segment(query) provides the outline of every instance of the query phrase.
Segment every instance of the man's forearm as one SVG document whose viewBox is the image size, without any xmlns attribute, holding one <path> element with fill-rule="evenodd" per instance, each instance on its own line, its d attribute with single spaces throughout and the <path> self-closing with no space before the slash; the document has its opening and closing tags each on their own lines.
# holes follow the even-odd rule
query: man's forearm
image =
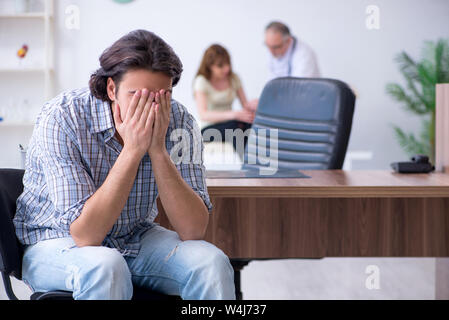
<svg viewBox="0 0 449 320">
<path fill-rule="evenodd" d="M 70 225 L 70 232 L 74 240 L 78 247 L 100 245 L 118 218 L 126 203 L 135 180 L 140 161 L 139 157 L 124 148 L 117 159 L 115 163 L 101 187 L 87 200 L 79 217 Z"/>
<path fill-rule="evenodd" d="M 184 180 L 179 173 L 175 165 L 171 160 L 167 150 L 159 153 L 151 155 L 152 166 L 158 188 L 160 199 L 169 220 L 179 235 L 182 240 L 194 240 L 203 238 L 207 227 L 209 215 L 206 207 L 203 201 Z"/>
</svg>

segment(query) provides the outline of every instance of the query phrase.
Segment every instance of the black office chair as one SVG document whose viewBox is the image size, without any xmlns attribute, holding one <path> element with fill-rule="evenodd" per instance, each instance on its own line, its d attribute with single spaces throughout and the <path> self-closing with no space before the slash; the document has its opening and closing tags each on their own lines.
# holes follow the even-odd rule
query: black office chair
<svg viewBox="0 0 449 320">
<path fill-rule="evenodd" d="M 10 300 L 17 300 L 12 288 L 10 277 L 11 276 L 21 280 L 23 249 L 16 236 L 14 226 L 12 221 L 16 210 L 16 200 L 23 190 L 22 180 L 24 171 L 17 169 L 0 169 L 0 272 L 1 270 L 4 285 L 7 295 Z M 133 300 L 180 300 L 180 296 L 173 296 L 162 294 L 158 292 L 134 286 Z M 72 292 L 68 291 L 51 291 L 49 292 L 34 292 L 29 299 L 33 300 L 73 300 Z"/>
<path fill-rule="evenodd" d="M 277 161 L 278 168 L 305 170 L 342 169 L 352 126 L 352 122 L 355 104 L 355 95 L 346 83 L 338 80 L 321 78 L 300 78 L 286 77 L 272 80 L 266 84 L 261 95 L 252 128 L 245 151 L 242 169 L 250 169 L 268 167 L 271 160 L 275 158 L 270 153 L 270 146 L 274 138 L 270 133 L 269 129 L 277 129 L 278 134 Z M 240 289 L 240 272 L 252 259 L 231 259 L 235 274 L 236 289 L 238 298 L 243 298 Z M 266 139 L 262 133 L 260 129 L 265 129 Z M 257 146 L 258 142 L 262 146 Z"/>
<path fill-rule="evenodd" d="M 351 89 L 343 82 L 335 79 L 313 78 L 297 78 L 287 77 L 275 79 L 267 83 L 260 98 L 258 107 L 252 127 L 254 131 L 248 138 L 243 168 L 259 168 L 268 165 L 263 161 L 268 161 L 271 157 L 262 155 L 269 155 L 270 141 L 269 129 L 278 129 L 278 168 L 306 170 L 333 169 L 341 169 L 343 164 L 351 131 L 355 102 L 355 96 Z M 258 139 L 258 134 L 262 128 L 267 130 L 267 143 Z M 248 163 L 252 156 L 257 156 L 256 163 Z M 262 142 L 262 146 L 257 146 L 257 142 Z"/>
</svg>

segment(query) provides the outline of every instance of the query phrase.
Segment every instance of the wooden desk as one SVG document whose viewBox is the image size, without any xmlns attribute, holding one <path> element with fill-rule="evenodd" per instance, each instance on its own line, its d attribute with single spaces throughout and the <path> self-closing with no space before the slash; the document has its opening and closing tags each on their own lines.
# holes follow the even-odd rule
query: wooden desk
<svg viewBox="0 0 449 320">
<path fill-rule="evenodd" d="M 449 257 L 449 174 L 442 173 L 420 174 L 397 174 L 391 171 L 346 171 L 338 170 L 320 171 L 303 171 L 310 179 L 207 179 L 208 190 L 214 207 L 206 234 L 206 240 L 220 248 L 231 258 L 310 258 L 333 257 Z M 163 226 L 170 227 L 167 218 L 162 215 L 157 219 Z M 444 280 L 444 287 L 448 284 L 449 280 Z M 441 259 L 447 264 L 448 259 Z"/>
</svg>

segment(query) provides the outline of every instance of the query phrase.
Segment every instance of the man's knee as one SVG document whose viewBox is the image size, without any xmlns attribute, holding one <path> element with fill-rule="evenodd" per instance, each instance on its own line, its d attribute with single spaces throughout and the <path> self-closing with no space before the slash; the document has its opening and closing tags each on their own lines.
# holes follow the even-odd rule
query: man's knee
<svg viewBox="0 0 449 320">
<path fill-rule="evenodd" d="M 208 262 L 208 267 L 216 271 L 224 277 L 234 277 L 234 271 L 229 259 L 227 255 L 221 250 L 215 247 L 211 249 L 210 250 Z"/>
<path fill-rule="evenodd" d="M 223 251 L 208 242 L 195 240 L 193 243 L 183 242 L 187 247 L 190 254 L 188 265 L 188 275 L 183 294 L 189 299 L 235 299 L 234 275 L 234 271 L 228 257 L 224 253 Z"/>
<path fill-rule="evenodd" d="M 126 262 L 122 255 L 115 249 L 105 248 L 101 248 L 95 256 L 95 262 L 94 267 L 104 272 L 105 276 L 112 277 L 123 276 L 127 277 L 130 276 L 130 272 Z"/>
<path fill-rule="evenodd" d="M 222 250 L 211 244 L 205 241 L 201 240 L 194 240 L 196 248 L 196 254 L 192 255 L 196 258 L 192 262 L 192 272 L 205 274 L 210 281 L 233 281 L 234 275 L 234 271 L 232 266 L 228 257 Z"/>
<path fill-rule="evenodd" d="M 80 293 L 88 290 L 98 291 L 98 297 L 104 296 L 104 299 L 131 299 L 132 295 L 132 285 L 131 274 L 126 261 L 120 253 L 115 249 L 103 247 L 89 247 L 89 253 L 90 259 L 82 267 L 79 271 L 79 278 Z"/>
</svg>

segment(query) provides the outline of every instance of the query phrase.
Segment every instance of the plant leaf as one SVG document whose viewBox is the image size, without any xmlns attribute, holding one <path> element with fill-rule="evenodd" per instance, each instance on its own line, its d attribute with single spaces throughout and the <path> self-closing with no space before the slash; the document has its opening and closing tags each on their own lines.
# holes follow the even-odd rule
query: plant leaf
<svg viewBox="0 0 449 320">
<path fill-rule="evenodd" d="M 410 156 L 417 154 L 428 154 L 428 147 L 426 147 L 426 145 L 419 141 L 415 138 L 414 134 L 411 133 L 407 134 L 400 128 L 396 126 L 395 125 L 394 129 L 396 137 L 402 149 Z"/>
<path fill-rule="evenodd" d="M 386 90 L 396 101 L 401 102 L 402 102 L 403 107 L 408 111 L 419 114 L 425 114 L 427 113 L 427 109 L 418 101 L 414 100 L 411 96 L 407 95 L 404 89 L 398 84 L 391 83 L 386 85 Z"/>
</svg>

